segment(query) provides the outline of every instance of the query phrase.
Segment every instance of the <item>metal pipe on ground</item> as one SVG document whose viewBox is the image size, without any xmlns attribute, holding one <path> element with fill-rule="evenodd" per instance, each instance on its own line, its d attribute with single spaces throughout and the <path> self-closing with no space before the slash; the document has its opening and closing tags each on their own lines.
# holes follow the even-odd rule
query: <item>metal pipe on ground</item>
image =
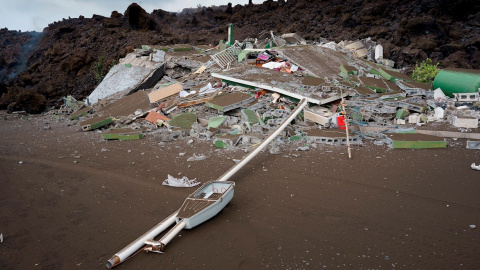
<svg viewBox="0 0 480 270">
<path fill-rule="evenodd" d="M 146 240 L 152 242 L 151 240 L 169 227 L 175 223 L 175 218 L 180 210 L 177 210 L 168 217 L 153 228 L 120 251 L 107 261 L 106 267 L 111 268 L 119 264 L 127 259 L 144 246 Z M 298 114 L 307 104 L 307 100 L 305 98 L 300 101 L 295 110 L 291 113 L 289 117 L 285 119 L 277 129 L 268 137 L 254 150 L 228 171 L 220 177 L 217 181 L 226 181 L 251 160 L 274 139 L 280 134 L 283 130 Z M 182 221 L 169 231 L 159 242 L 166 245 L 186 224 Z M 183 226 L 180 224 L 183 223 Z"/>
<path fill-rule="evenodd" d="M 129 258 L 133 254 L 137 251 L 144 246 L 145 240 L 150 239 L 155 237 L 165 230 L 173 224 L 175 223 L 175 218 L 179 211 L 178 209 L 168 217 L 159 223 L 154 227 L 131 243 L 113 256 L 107 261 L 106 265 L 109 269 L 119 264 Z"/>
</svg>

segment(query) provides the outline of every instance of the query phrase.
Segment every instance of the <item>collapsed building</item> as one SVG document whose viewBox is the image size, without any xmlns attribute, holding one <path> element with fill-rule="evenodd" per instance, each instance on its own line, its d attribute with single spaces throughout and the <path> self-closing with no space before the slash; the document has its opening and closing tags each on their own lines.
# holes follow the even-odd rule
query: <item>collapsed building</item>
<svg viewBox="0 0 480 270">
<path fill-rule="evenodd" d="M 84 102 L 77 102 L 77 111 L 71 113 L 73 107 L 71 99 L 59 113 L 70 113 L 70 119 L 77 121 L 84 131 L 100 128 L 103 139 L 117 139 L 124 140 L 139 139 L 148 134 L 163 142 L 185 137 L 209 140 L 218 148 L 246 147 L 261 141 L 285 119 L 298 101 L 305 98 L 309 104 L 291 126 L 272 144 L 271 153 L 278 152 L 279 145 L 288 142 L 297 143 L 300 150 L 307 150 L 320 144 L 361 144 L 367 140 L 394 148 L 427 148 L 446 147 L 446 145 L 425 135 L 425 125 L 435 121 L 448 123 L 464 132 L 477 129 L 480 116 L 480 75 L 478 71 L 442 70 L 432 85 L 416 82 L 400 71 L 393 69 L 394 63 L 390 60 L 384 59 L 382 46 L 369 39 L 336 43 L 328 40 L 315 45 L 292 33 L 277 36 L 272 32 L 264 31 L 256 38 L 247 39 L 242 42 L 233 40 L 233 34 L 229 34 L 228 40 L 215 47 L 180 44 L 169 46 L 145 45 L 129 54 L 113 67 L 101 83 Z M 401 135 L 389 136 L 383 133 L 416 133 L 424 132 L 422 136 Z M 345 133 L 346 125 L 350 127 L 350 137 Z M 408 142 L 428 140 L 426 143 L 417 144 Z"/>
</svg>

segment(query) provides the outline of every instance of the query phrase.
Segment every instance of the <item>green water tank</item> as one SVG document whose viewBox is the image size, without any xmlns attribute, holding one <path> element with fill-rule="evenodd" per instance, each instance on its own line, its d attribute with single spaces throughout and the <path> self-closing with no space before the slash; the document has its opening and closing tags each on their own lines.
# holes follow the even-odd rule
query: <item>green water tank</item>
<svg viewBox="0 0 480 270">
<path fill-rule="evenodd" d="M 480 84 L 480 70 L 456 69 L 444 69 L 439 72 L 434 80 L 433 85 L 433 89 L 441 88 L 445 95 L 450 97 L 454 97 L 453 93 L 474 93 L 479 92 Z"/>
</svg>

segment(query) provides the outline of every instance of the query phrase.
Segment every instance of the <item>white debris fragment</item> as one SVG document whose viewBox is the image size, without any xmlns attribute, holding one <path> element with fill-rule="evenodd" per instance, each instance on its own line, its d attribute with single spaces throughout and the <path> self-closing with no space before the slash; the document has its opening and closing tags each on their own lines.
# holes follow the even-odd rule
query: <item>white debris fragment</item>
<svg viewBox="0 0 480 270">
<path fill-rule="evenodd" d="M 19 164 L 23 164 L 23 161 L 19 161 Z"/>
<path fill-rule="evenodd" d="M 200 161 L 206 159 L 206 156 L 202 155 L 196 156 L 198 155 L 193 154 L 193 156 L 187 159 L 187 162 L 194 161 Z"/>
<path fill-rule="evenodd" d="M 434 90 L 434 100 L 436 101 L 440 101 L 448 99 L 448 98 L 440 88 L 438 88 Z"/>
<path fill-rule="evenodd" d="M 0 234 L 0 243 L 3 242 L 3 234 Z"/>
<path fill-rule="evenodd" d="M 476 225 L 470 225 L 468 226 L 472 229 L 475 229 L 476 227 Z"/>
<path fill-rule="evenodd" d="M 174 187 L 193 187 L 198 185 L 201 183 L 198 181 L 196 181 L 196 178 L 191 180 L 190 180 L 185 176 L 181 178 L 176 178 L 170 175 L 168 175 L 168 178 L 163 181 L 162 185 L 166 185 Z"/>
<path fill-rule="evenodd" d="M 180 155 L 178 156 L 183 157 L 186 153 L 185 152 L 182 152 L 178 154 Z"/>
<path fill-rule="evenodd" d="M 479 170 L 480 172 L 480 164 L 478 165 L 477 165 L 474 163 L 472 163 L 471 168 L 475 170 Z"/>
</svg>

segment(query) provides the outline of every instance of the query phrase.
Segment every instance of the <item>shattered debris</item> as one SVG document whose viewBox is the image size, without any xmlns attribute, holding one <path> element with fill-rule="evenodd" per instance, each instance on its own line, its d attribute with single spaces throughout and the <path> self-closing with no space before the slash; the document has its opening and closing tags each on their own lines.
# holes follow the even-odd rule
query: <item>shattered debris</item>
<svg viewBox="0 0 480 270">
<path fill-rule="evenodd" d="M 162 183 L 162 185 L 165 185 L 175 187 L 193 187 L 201 184 L 200 182 L 195 179 L 189 179 L 185 176 L 181 178 L 176 178 L 170 175 L 168 175 L 167 179 L 165 179 Z"/>
<path fill-rule="evenodd" d="M 384 48 L 369 38 L 355 41 L 331 42 L 327 41 L 312 45 L 296 34 L 275 35 L 271 30 L 260 33 L 258 39 L 221 43 L 216 47 L 179 44 L 172 46 L 145 45 L 126 56 L 112 72 L 116 72 L 122 76 L 113 74 L 93 92 L 88 101 L 96 105 L 79 108 L 84 104 L 66 96 L 63 111 L 70 113 L 70 119 L 78 119 L 83 130 L 104 128 L 111 124 L 116 128 L 108 131 L 99 131 L 106 140 L 138 139 L 149 133 L 161 144 L 183 138 L 210 141 L 213 147 L 223 149 L 246 149 L 259 143 L 287 118 L 297 101 L 305 97 L 310 104 L 270 147 L 269 152 L 273 154 L 281 154 L 281 145 L 287 143 L 294 144 L 298 152 L 314 149 L 321 144 L 342 145 L 348 143 L 345 131 L 347 121 L 351 132 L 348 141 L 351 145 L 361 145 L 368 142 L 377 145 L 387 145 L 393 148 L 434 148 L 447 146 L 446 137 L 478 139 L 472 131 L 478 128 L 480 116 L 479 86 L 453 94 L 446 78 L 467 76 L 469 82 L 476 82 L 479 73 L 460 70 L 446 71 L 431 90 L 433 85 L 416 82 L 400 71 L 393 69 L 394 62 L 384 58 Z M 427 130 L 433 123 L 444 123 L 462 132 Z M 198 161 L 207 157 L 194 155 L 187 161 Z M 407 130 L 414 133 L 384 133 L 393 130 Z M 470 141 L 466 146 L 476 150 L 474 141 Z M 339 106 L 343 97 L 345 108 L 341 113 Z"/>
</svg>

